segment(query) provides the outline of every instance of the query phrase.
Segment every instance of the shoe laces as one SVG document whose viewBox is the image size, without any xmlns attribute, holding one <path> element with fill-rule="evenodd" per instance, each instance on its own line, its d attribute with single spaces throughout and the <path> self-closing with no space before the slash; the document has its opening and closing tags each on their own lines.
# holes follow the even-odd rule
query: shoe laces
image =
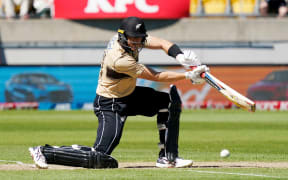
<svg viewBox="0 0 288 180">
<path fill-rule="evenodd" d="M 39 161 L 44 161 L 44 159 L 41 152 L 39 148 L 37 148 L 35 152 L 36 157 L 34 158 L 38 161 L 41 160 Z"/>
</svg>

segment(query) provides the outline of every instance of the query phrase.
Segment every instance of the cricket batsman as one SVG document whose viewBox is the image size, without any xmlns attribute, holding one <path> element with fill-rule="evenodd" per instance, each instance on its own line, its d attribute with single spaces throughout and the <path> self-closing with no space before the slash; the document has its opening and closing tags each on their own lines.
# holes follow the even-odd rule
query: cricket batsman
<svg viewBox="0 0 288 180">
<path fill-rule="evenodd" d="M 93 147 L 87 147 L 78 145 L 57 147 L 48 145 L 29 148 L 30 153 L 37 167 L 42 168 L 47 168 L 49 163 L 90 168 L 118 168 L 118 161 L 110 155 L 120 142 L 124 125 L 128 116 L 141 115 L 151 117 L 157 115 L 157 125 L 159 132 L 159 145 L 160 151 L 156 163 L 156 167 L 165 168 L 175 167 L 176 168 L 188 167 L 192 165 L 193 161 L 180 158 L 178 151 L 179 123 L 182 103 L 175 85 L 171 85 L 169 93 L 157 91 L 149 87 L 136 86 L 136 80 L 139 78 L 160 82 L 174 82 L 180 80 L 187 79 L 191 80 L 194 84 L 200 84 L 206 81 L 199 77 L 201 73 L 209 72 L 209 67 L 202 65 L 193 51 L 187 51 L 183 53 L 179 47 L 171 42 L 160 38 L 151 36 L 147 34 L 145 25 L 142 19 L 135 17 L 128 17 L 122 21 L 117 33 L 109 42 L 107 48 L 104 52 L 94 103 L 94 111 L 99 123 L 98 127 L 96 140 Z M 167 54 L 175 58 L 178 62 L 184 66 L 196 66 L 192 71 L 182 72 L 174 72 L 170 71 L 158 72 L 144 65 L 139 62 L 139 53 L 142 48 L 157 49 L 161 49 Z"/>
</svg>

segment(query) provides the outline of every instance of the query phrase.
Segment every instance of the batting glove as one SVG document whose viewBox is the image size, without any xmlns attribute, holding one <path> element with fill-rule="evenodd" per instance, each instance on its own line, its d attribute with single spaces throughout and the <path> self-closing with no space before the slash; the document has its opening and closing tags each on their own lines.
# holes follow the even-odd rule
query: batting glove
<svg viewBox="0 0 288 180">
<path fill-rule="evenodd" d="M 202 65 L 198 66 L 191 71 L 185 72 L 186 79 L 190 79 L 191 80 L 193 84 L 201 84 L 205 82 L 205 81 L 201 76 L 202 73 L 208 72 L 211 70 L 205 65 Z"/>
<path fill-rule="evenodd" d="M 201 65 L 201 63 L 197 55 L 191 50 L 184 50 L 183 53 L 185 54 L 179 54 L 176 56 L 176 60 L 187 69 L 192 66 L 197 66 Z"/>
</svg>

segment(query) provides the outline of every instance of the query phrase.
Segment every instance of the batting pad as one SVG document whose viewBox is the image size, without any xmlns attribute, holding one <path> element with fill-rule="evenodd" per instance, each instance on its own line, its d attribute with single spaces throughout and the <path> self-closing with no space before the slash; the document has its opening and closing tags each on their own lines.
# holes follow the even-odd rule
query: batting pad
<svg viewBox="0 0 288 180">
<path fill-rule="evenodd" d="M 175 85 L 172 85 L 170 91 L 170 100 L 171 102 L 169 106 L 169 116 L 167 124 L 166 140 L 165 149 L 166 156 L 169 161 L 175 161 L 176 157 L 178 157 L 178 148 L 179 128 L 179 121 L 181 112 L 181 108 L 182 104 L 181 99 L 177 91 L 177 89 Z"/>
<path fill-rule="evenodd" d="M 56 164 L 70 166 L 89 168 L 92 168 L 96 169 L 101 168 L 118 168 L 118 164 L 117 160 L 113 158 L 113 157 L 100 152 L 93 151 L 93 148 L 88 147 L 84 146 L 77 146 L 80 148 L 71 147 L 73 146 L 68 146 L 54 147 L 46 144 L 46 145 L 41 147 L 42 152 L 44 155 L 48 164 Z"/>
</svg>

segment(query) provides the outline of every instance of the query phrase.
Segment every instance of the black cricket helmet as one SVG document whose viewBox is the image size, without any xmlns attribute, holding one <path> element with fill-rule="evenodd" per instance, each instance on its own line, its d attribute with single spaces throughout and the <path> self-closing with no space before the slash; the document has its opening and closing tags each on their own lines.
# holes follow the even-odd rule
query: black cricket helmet
<svg viewBox="0 0 288 180">
<path fill-rule="evenodd" d="M 143 47 L 147 37 L 146 28 L 143 20 L 137 17 L 132 17 L 134 16 L 126 18 L 121 22 L 121 24 L 118 30 L 118 40 L 120 44 L 126 51 L 130 52 L 132 51 L 127 42 L 128 41 L 127 37 L 141 37 L 142 39 L 141 44 L 141 48 Z"/>
</svg>

